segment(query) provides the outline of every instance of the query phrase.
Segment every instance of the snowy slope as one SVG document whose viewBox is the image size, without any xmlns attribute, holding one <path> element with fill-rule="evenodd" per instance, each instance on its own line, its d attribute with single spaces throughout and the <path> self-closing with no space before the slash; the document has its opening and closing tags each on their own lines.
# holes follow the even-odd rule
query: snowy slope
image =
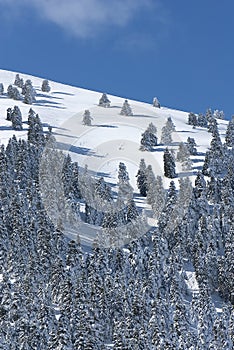
<svg viewBox="0 0 234 350">
<path fill-rule="evenodd" d="M 194 138 L 197 144 L 198 155 L 193 157 L 193 169 L 185 173 L 181 171 L 180 164 L 176 162 L 178 176 L 175 181 L 178 187 L 178 178 L 184 176 L 188 176 L 194 181 L 197 171 L 201 169 L 205 153 L 209 146 L 211 139 L 211 134 L 204 128 L 194 128 L 187 124 L 188 113 L 163 107 L 159 109 L 145 103 L 129 100 L 130 105 L 133 111 L 133 116 L 120 116 L 120 110 L 125 98 L 108 95 L 111 102 L 111 108 L 104 108 L 97 106 L 102 93 L 70 86 L 50 81 L 51 93 L 45 93 L 41 91 L 42 78 L 19 74 L 25 80 L 30 78 L 37 93 L 36 102 L 31 106 L 27 105 L 20 101 L 15 101 L 8 98 L 6 92 L 8 85 L 13 84 L 16 73 L 0 70 L 0 83 L 4 83 L 5 93 L 0 98 L 0 142 L 6 145 L 9 138 L 14 134 L 18 137 L 26 138 L 27 134 L 27 123 L 28 113 L 30 106 L 39 115 L 46 131 L 48 125 L 52 126 L 55 137 L 71 155 L 73 160 L 76 160 L 81 167 L 88 165 L 88 169 L 95 175 L 102 176 L 115 187 L 117 181 L 118 165 L 121 160 L 125 163 L 129 172 L 131 185 L 137 193 L 136 180 L 136 175 L 141 157 L 145 159 L 147 165 L 151 164 L 155 174 L 163 177 L 165 187 L 168 187 L 170 180 L 163 176 L 163 151 L 165 147 L 161 145 L 155 148 L 154 152 L 143 152 L 139 150 L 141 135 L 145 130 L 150 122 L 154 123 L 157 128 L 159 141 L 161 134 L 161 130 L 170 115 L 177 131 L 173 133 L 173 144 L 171 148 L 178 149 L 178 142 L 186 141 L 188 137 Z M 8 107 L 14 107 L 15 105 L 19 106 L 23 116 L 23 131 L 14 131 L 11 127 L 11 122 L 6 121 L 6 111 Z M 93 239 L 97 233 L 98 227 L 83 223 L 80 233 L 81 239 L 88 245 L 92 245 Z M 150 214 L 150 208 L 146 205 L 145 200 L 135 193 L 135 201 L 140 208 L 144 208 L 148 218 L 148 224 L 154 227 L 155 221 Z M 89 109 L 93 118 L 93 125 L 89 127 L 82 125 L 83 114 L 85 109 Z M 188 272 L 188 285 L 193 290 L 197 289 L 196 280 L 194 280 L 194 272 Z M 218 120 L 221 138 L 223 139 L 228 121 Z"/>
<path fill-rule="evenodd" d="M 136 190 L 135 175 L 141 158 L 145 159 L 146 163 L 152 165 L 155 174 L 163 175 L 163 164 L 162 160 L 164 146 L 155 147 L 155 152 L 145 152 L 139 151 L 139 145 L 142 133 L 147 127 L 150 122 L 154 123 L 158 130 L 158 136 L 160 140 L 161 129 L 170 115 L 176 127 L 176 131 L 173 135 L 173 147 L 176 151 L 179 142 L 186 141 L 189 136 L 194 138 L 198 146 L 199 156 L 193 157 L 193 170 L 185 174 L 181 171 L 180 166 L 177 162 L 177 171 L 181 176 L 189 175 L 193 180 L 197 170 L 201 167 L 205 152 L 209 146 L 211 136 L 207 129 L 199 128 L 193 129 L 191 125 L 187 125 L 188 113 L 163 107 L 159 109 L 145 103 L 129 100 L 134 115 L 130 117 L 120 116 L 120 111 L 124 98 L 107 95 L 111 101 L 111 108 L 98 107 L 98 103 L 101 93 L 70 86 L 50 81 L 51 93 L 43 93 L 40 88 L 43 79 L 23 74 L 19 74 L 24 80 L 30 79 L 37 92 L 36 102 L 31 107 L 37 112 L 45 126 L 51 124 L 57 140 L 66 144 L 65 148 L 70 151 L 73 158 L 82 166 L 86 165 L 95 173 L 103 173 L 107 181 L 116 183 L 117 168 L 119 161 L 124 161 L 129 171 L 132 185 Z M 20 101 L 15 101 L 7 98 L 6 91 L 9 84 L 13 84 L 16 73 L 0 70 L 0 82 L 4 83 L 5 93 L 0 98 L 0 142 L 5 143 L 14 133 L 18 137 L 26 137 L 28 124 L 24 123 L 24 131 L 14 131 L 11 127 L 11 122 L 6 121 L 6 109 L 15 105 L 20 107 L 25 123 L 30 106 Z M 89 109 L 93 118 L 93 127 L 82 126 L 82 118 L 85 109 Z M 219 119 L 219 126 L 221 137 L 224 137 L 227 122 Z M 166 188 L 170 180 L 164 178 Z"/>
</svg>

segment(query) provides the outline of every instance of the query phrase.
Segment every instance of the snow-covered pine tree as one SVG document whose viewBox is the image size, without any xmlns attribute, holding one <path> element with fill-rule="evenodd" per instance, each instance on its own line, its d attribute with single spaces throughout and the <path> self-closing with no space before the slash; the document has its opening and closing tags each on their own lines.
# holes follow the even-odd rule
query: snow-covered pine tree
<svg viewBox="0 0 234 350">
<path fill-rule="evenodd" d="M 153 107 L 160 108 L 161 106 L 159 101 L 157 97 L 154 97 L 153 100 Z"/>
<path fill-rule="evenodd" d="M 219 119 L 223 119 L 221 120 L 225 119 L 225 116 L 223 111 L 221 110 L 214 110 L 214 113 L 213 114 L 214 118 Z"/>
<path fill-rule="evenodd" d="M 133 114 L 131 107 L 128 102 L 128 100 L 125 100 L 121 109 L 120 114 L 120 115 L 127 116 L 132 116 Z"/>
<path fill-rule="evenodd" d="M 207 128 L 208 123 L 206 115 L 205 115 L 201 113 L 199 113 L 197 119 L 197 126 L 205 128 Z"/>
<path fill-rule="evenodd" d="M 43 132 L 43 128 L 39 115 L 37 114 L 30 108 L 28 118 L 28 141 L 33 144 L 36 145 L 37 145 L 38 148 L 43 146 L 45 141 L 44 133 Z"/>
<path fill-rule="evenodd" d="M 177 153 L 177 161 L 181 162 L 182 164 L 182 170 L 191 170 L 192 168 L 192 161 L 190 159 L 190 153 L 187 144 L 186 144 L 182 142 L 179 145 L 179 149 Z"/>
<path fill-rule="evenodd" d="M 110 104 L 111 102 L 108 98 L 106 93 L 103 93 L 99 101 L 99 106 L 106 107 L 110 107 Z"/>
<path fill-rule="evenodd" d="M 198 124 L 197 117 L 197 115 L 192 112 L 190 112 L 188 116 L 188 124 L 193 126 L 194 129 Z"/>
<path fill-rule="evenodd" d="M 175 126 L 172 120 L 172 119 L 170 115 L 167 119 L 166 125 L 167 129 L 171 131 L 171 132 L 175 132 L 176 131 Z"/>
<path fill-rule="evenodd" d="M 7 108 L 7 115 L 6 120 L 11 121 L 12 119 L 12 108 L 8 107 L 10 108 Z"/>
<path fill-rule="evenodd" d="M 147 192 L 147 203 L 151 205 L 153 204 L 154 200 L 155 185 L 155 181 L 156 181 L 154 173 L 151 165 L 148 165 L 146 171 L 147 180 L 146 178 Z"/>
<path fill-rule="evenodd" d="M 168 117 L 167 121 L 165 125 L 166 126 L 163 126 L 161 133 L 161 141 L 160 141 L 162 144 L 169 145 L 172 143 L 172 132 L 176 131 L 175 130 L 175 127 L 172 121 L 171 117 Z"/>
<path fill-rule="evenodd" d="M 172 143 L 172 134 L 171 130 L 168 130 L 166 126 L 163 126 L 162 130 L 161 131 L 161 138 L 160 143 L 166 145 L 171 145 Z"/>
<path fill-rule="evenodd" d="M 153 191 L 152 198 L 153 198 L 152 207 L 154 214 L 155 218 L 158 219 L 163 209 L 165 204 L 166 194 L 165 187 L 164 189 L 162 178 L 161 176 L 157 175 L 154 184 L 154 188 L 150 186 L 151 187 Z"/>
<path fill-rule="evenodd" d="M 217 127 L 214 127 L 213 132 L 212 130 L 213 137 L 211 141 L 210 148 L 206 153 L 204 162 L 203 167 L 202 173 L 207 176 L 212 176 L 210 175 L 218 176 L 223 173 L 225 173 L 225 165 L 223 161 L 224 157 L 223 148 L 222 144 Z"/>
<path fill-rule="evenodd" d="M 32 85 L 32 84 L 31 80 L 27 79 L 22 89 L 22 93 L 24 96 L 24 100 L 22 101 L 26 104 L 31 104 L 36 101 L 36 92 Z"/>
<path fill-rule="evenodd" d="M 187 144 L 190 155 L 197 155 L 197 150 L 196 146 L 197 146 L 194 138 L 188 137 L 187 142 Z"/>
<path fill-rule="evenodd" d="M 0 83 L 0 95 L 3 95 L 4 91 L 4 87 L 3 83 Z"/>
<path fill-rule="evenodd" d="M 42 82 L 41 91 L 44 92 L 45 92 L 49 93 L 51 89 L 49 83 L 50 82 L 46 79 L 45 78 Z"/>
<path fill-rule="evenodd" d="M 164 163 L 164 176 L 168 177 L 169 178 L 174 178 L 176 177 L 175 164 L 174 158 L 170 151 L 169 151 L 167 147 L 166 150 L 164 152 L 164 157 L 163 155 Z"/>
<path fill-rule="evenodd" d="M 12 126 L 14 130 L 21 130 L 23 129 L 22 124 L 22 115 L 20 110 L 18 106 L 14 106 L 14 108 L 11 116 Z"/>
<path fill-rule="evenodd" d="M 21 96 L 19 90 L 15 87 L 14 87 L 11 85 L 9 85 L 7 90 L 7 94 L 9 98 L 16 100 L 21 100 Z"/>
<path fill-rule="evenodd" d="M 225 137 L 225 141 L 228 147 L 233 147 L 234 145 L 234 116 L 232 116 L 232 118 L 229 122 L 227 128 Z"/>
<path fill-rule="evenodd" d="M 126 214 L 126 218 L 127 222 L 130 222 L 135 220 L 139 215 L 136 205 L 133 199 L 129 199 L 127 203 Z"/>
<path fill-rule="evenodd" d="M 157 146 L 157 137 L 156 135 L 157 129 L 152 122 L 151 122 L 146 130 L 142 135 L 140 150 L 145 151 L 145 150 L 150 151 L 152 150 L 154 146 Z"/>
<path fill-rule="evenodd" d="M 91 115 L 89 110 L 85 110 L 83 117 L 83 121 L 82 121 L 84 125 L 90 126 L 92 125 L 92 121 L 93 119 Z"/>
<path fill-rule="evenodd" d="M 23 88 L 24 83 L 23 78 L 20 78 L 19 74 L 16 74 L 14 84 L 15 85 L 20 88 Z"/>
<path fill-rule="evenodd" d="M 119 163 L 118 176 L 118 183 L 119 189 L 118 193 L 119 201 L 125 201 L 132 198 L 133 194 L 133 189 L 129 182 L 129 175 L 127 171 L 126 165 L 122 162 Z"/>
<path fill-rule="evenodd" d="M 143 159 L 141 159 L 139 167 L 139 169 L 136 176 L 137 178 L 137 185 L 141 195 L 145 197 L 146 197 L 147 193 L 147 182 L 146 167 L 145 160 Z"/>
</svg>

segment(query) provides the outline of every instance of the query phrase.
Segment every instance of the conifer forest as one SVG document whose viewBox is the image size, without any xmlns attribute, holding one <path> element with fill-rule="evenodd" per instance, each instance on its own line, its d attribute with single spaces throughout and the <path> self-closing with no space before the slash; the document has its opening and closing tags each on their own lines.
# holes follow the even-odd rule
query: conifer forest
<svg viewBox="0 0 234 350">
<path fill-rule="evenodd" d="M 190 113 L 184 122 L 191 132 L 185 141 L 178 142 L 177 153 L 173 150 L 176 119 L 171 116 L 164 119 L 162 127 L 156 122 L 146 123 L 135 149 L 142 155 L 135 175 L 137 186 L 137 192 L 133 189 L 130 176 L 124 158 L 118 162 L 117 184 L 113 187 L 101 176 L 94 176 L 67 153 L 57 147 L 56 138 L 57 129 L 52 125 L 45 125 L 37 111 L 38 94 L 29 79 L 24 83 L 18 75 L 14 84 L 9 86 L 6 92 L 10 107 L 5 112 L 4 118 L 13 134 L 0 148 L 0 349 L 6 350 L 231 350 L 234 346 L 234 269 L 233 262 L 234 240 L 234 117 L 227 123 L 225 134 L 221 137 L 218 125 L 223 116 L 208 110 L 205 115 Z M 193 173 L 195 180 L 191 181 L 188 175 L 192 171 L 199 149 L 194 139 L 196 130 L 202 130 L 211 140 L 200 169 Z M 122 99 L 118 109 L 118 118 L 139 119 L 135 112 L 137 108 L 132 101 Z M 81 127 L 90 130 L 98 121 L 95 111 L 84 108 L 79 120 Z M 99 229 L 97 236 L 89 246 L 82 243 L 82 230 L 85 225 Z M 158 151 L 163 162 L 162 175 L 156 174 L 146 158 L 148 153 L 157 155 Z M 156 223 L 149 228 L 145 215 L 136 201 L 136 196 L 144 200 Z M 95 107 L 101 113 L 111 113 L 110 100 L 104 93 Z M 62 196 L 57 186 L 58 179 L 55 170 L 60 163 L 63 192 Z M 42 82 L 41 94 L 53 94 L 47 79 Z M 69 224 L 76 228 L 77 234 L 71 237 L 64 231 Z M 159 111 L 163 108 L 155 97 L 152 109 Z M 165 177 L 169 185 L 165 188 L 163 182 Z M 64 209 L 67 204 L 69 211 Z"/>
</svg>

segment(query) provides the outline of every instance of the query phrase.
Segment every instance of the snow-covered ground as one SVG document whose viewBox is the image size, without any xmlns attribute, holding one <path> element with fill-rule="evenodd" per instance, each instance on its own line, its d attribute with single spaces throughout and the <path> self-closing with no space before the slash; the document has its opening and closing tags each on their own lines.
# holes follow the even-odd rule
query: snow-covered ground
<svg viewBox="0 0 234 350">
<path fill-rule="evenodd" d="M 80 166 L 87 164 L 90 170 L 99 175 L 104 175 L 106 180 L 114 184 L 116 184 L 118 164 L 121 160 L 125 163 L 129 172 L 132 185 L 136 191 L 136 180 L 135 176 L 141 158 L 145 159 L 147 165 L 151 164 L 156 175 L 163 175 L 163 151 L 165 147 L 160 145 L 154 148 L 154 152 L 143 152 L 139 150 L 141 135 L 151 121 L 157 128 L 159 141 L 161 136 L 161 130 L 170 115 L 177 131 L 173 133 L 173 147 L 176 151 L 179 142 L 186 141 L 188 137 L 193 137 L 197 143 L 199 155 L 192 158 L 193 162 L 193 170 L 185 174 L 181 170 L 177 162 L 177 171 L 181 177 L 187 175 L 193 180 L 197 170 L 201 168 L 205 152 L 210 145 L 211 136 L 206 129 L 198 127 L 194 129 L 187 123 L 188 113 L 163 107 L 159 109 L 145 103 L 129 100 L 130 105 L 133 111 L 133 116 L 120 116 L 120 110 L 125 98 L 108 95 L 111 102 L 111 108 L 98 107 L 98 102 L 101 96 L 101 92 L 95 92 L 54 82 L 50 81 L 51 93 L 45 93 L 41 91 L 42 78 L 19 74 L 25 80 L 30 79 L 37 92 L 36 102 L 31 106 L 25 104 L 21 101 L 16 101 L 8 98 L 6 92 L 8 85 L 13 84 L 16 73 L 0 70 L 0 82 L 4 83 L 5 93 L 0 98 L 0 142 L 6 144 L 8 139 L 14 134 L 18 137 L 26 137 L 28 112 L 30 107 L 39 115 L 45 127 L 51 125 L 58 142 L 63 143 L 65 149 L 69 151 L 73 159 L 78 161 Z M 6 108 L 19 106 L 23 116 L 24 126 L 22 131 L 13 131 L 10 122 L 6 120 Z M 93 118 L 93 125 L 89 127 L 82 125 L 83 114 L 85 109 L 89 109 Z M 220 137 L 224 137 L 227 121 L 219 120 Z M 170 180 L 164 178 L 165 186 L 169 184 Z"/>
<path fill-rule="evenodd" d="M 21 74 L 19 76 L 25 80 L 30 79 L 37 93 L 36 102 L 31 106 L 27 105 L 20 101 L 16 101 L 8 98 L 6 92 L 9 84 L 13 84 L 16 73 L 0 70 L 0 83 L 4 84 L 5 92 L 0 97 L 0 140 L 1 144 L 7 144 L 9 138 L 14 134 L 18 137 L 25 138 L 27 134 L 27 126 L 28 112 L 31 107 L 40 117 L 45 129 L 50 125 L 58 142 L 63 149 L 69 152 L 73 160 L 77 161 L 81 168 L 88 164 L 88 169 L 96 176 L 102 176 L 115 187 L 117 182 L 118 165 L 121 160 L 127 167 L 130 177 L 130 182 L 137 193 L 136 175 L 141 158 L 144 158 L 147 165 L 151 164 L 155 174 L 162 176 L 166 189 L 171 181 L 163 176 L 163 152 L 165 147 L 161 145 L 155 147 L 153 152 L 143 152 L 139 150 L 141 136 L 151 121 L 157 128 L 159 141 L 161 136 L 161 130 L 170 116 L 177 130 L 173 134 L 173 145 L 169 148 L 178 149 L 178 145 L 181 141 L 186 142 L 188 137 L 195 138 L 199 155 L 191 157 L 193 164 L 192 170 L 187 172 L 181 171 L 180 164 L 176 162 L 178 177 L 175 181 L 178 189 L 178 178 L 184 176 L 189 176 L 193 182 L 197 172 L 202 166 L 205 153 L 209 146 L 211 139 L 211 135 L 206 129 L 198 127 L 194 130 L 187 122 L 189 113 L 171 109 L 166 107 L 156 108 L 149 104 L 131 100 L 129 102 L 133 112 L 133 116 L 121 116 L 120 111 L 125 98 L 108 95 L 111 102 L 110 108 L 99 107 L 98 103 L 101 96 L 101 92 L 95 92 L 50 81 L 51 93 L 46 93 L 41 91 L 42 78 Z M 23 131 L 18 131 L 13 130 L 10 122 L 6 120 L 6 109 L 18 105 L 23 115 Z M 86 241 L 87 245 L 91 244 L 94 235 L 98 228 L 94 226 L 83 223 L 81 237 Z M 150 209 L 141 197 L 135 193 L 135 201 L 138 206 L 144 209 L 150 226 L 154 226 L 155 222 L 150 213 Z M 187 279 L 188 289 L 195 291 L 198 287 L 194 272 L 187 269 Z M 82 125 L 83 114 L 86 109 L 90 110 L 93 120 L 92 126 L 86 126 Z M 223 140 L 228 121 L 218 120 L 220 135 Z M 160 90 L 157 95 L 160 99 Z"/>
<path fill-rule="evenodd" d="M 6 93 L 8 85 L 14 83 L 16 72 L 0 70 L 0 81 L 4 86 L 4 94 L 0 96 L 0 143 L 7 144 L 9 138 L 14 134 L 18 137 L 25 138 L 27 134 L 27 120 L 30 107 L 39 115 L 46 131 L 50 124 L 59 146 L 70 154 L 73 160 L 78 162 L 80 167 L 87 165 L 91 173 L 95 176 L 102 176 L 116 188 L 119 162 L 124 162 L 129 173 L 131 184 L 135 191 L 136 203 L 140 208 L 144 209 L 150 226 L 154 226 L 155 221 L 150 214 L 149 208 L 144 201 L 137 197 L 136 175 L 141 158 L 144 158 L 147 165 L 151 164 L 155 175 L 162 175 L 165 188 L 168 188 L 171 179 L 165 178 L 163 174 L 163 152 L 166 146 L 158 145 L 153 152 L 139 151 L 141 136 L 151 121 L 157 128 L 158 141 L 161 137 L 161 129 L 165 125 L 167 118 L 171 117 L 176 129 L 172 136 L 173 144 L 169 147 L 176 151 L 180 142 L 186 142 L 188 137 L 194 138 L 197 144 L 198 156 L 191 156 L 193 163 L 192 170 L 185 172 L 181 170 L 180 163 L 176 162 L 176 170 L 179 176 L 174 180 L 178 189 L 178 178 L 188 175 L 193 182 L 197 172 L 202 166 L 204 155 L 210 144 L 211 136 L 207 129 L 198 127 L 194 130 L 187 122 L 189 113 L 171 109 L 166 107 L 156 108 L 149 104 L 137 101 L 128 100 L 133 112 L 133 116 L 123 116 L 119 114 L 125 98 L 108 95 L 111 102 L 110 108 L 105 108 L 98 106 L 101 93 L 70 86 L 50 81 L 51 92 L 47 93 L 40 91 L 43 79 L 23 74 L 19 76 L 25 80 L 30 79 L 37 93 L 36 101 L 32 106 L 8 98 Z M 23 115 L 23 131 L 18 131 L 13 130 L 10 122 L 6 120 L 6 109 L 18 105 Z M 92 118 L 92 126 L 86 126 L 82 124 L 83 114 L 86 109 L 90 111 Z M 224 138 L 227 121 L 219 120 L 220 137 Z M 89 233 L 85 236 L 90 237 L 95 230 L 83 227 Z"/>
</svg>

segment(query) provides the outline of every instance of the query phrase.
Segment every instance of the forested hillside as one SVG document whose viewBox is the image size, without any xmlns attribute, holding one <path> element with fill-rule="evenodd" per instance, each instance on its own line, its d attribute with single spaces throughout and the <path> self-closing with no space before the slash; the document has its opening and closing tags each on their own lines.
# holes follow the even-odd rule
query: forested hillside
<svg viewBox="0 0 234 350">
<path fill-rule="evenodd" d="M 64 112 L 47 104 L 57 84 L 43 80 L 40 90 L 18 76 L 13 88 L 14 95 L 3 87 L 0 102 L 1 120 L 0 133 L 3 137 L 0 154 L 0 349 L 9 350 L 60 350 L 140 349 L 145 350 L 232 350 L 234 343 L 234 284 L 233 265 L 234 235 L 234 120 L 224 122 L 221 115 L 208 110 L 204 115 L 174 111 L 161 107 L 157 98 L 152 106 L 96 93 L 91 93 L 97 105 L 91 110 L 90 96 L 79 108 L 76 122 L 80 130 L 88 132 L 78 136 L 78 142 L 65 147 L 62 141 L 68 137 L 67 118 L 76 111 L 71 109 L 72 99 L 66 106 L 66 89 L 59 92 L 64 94 Z M 92 129 L 100 138 L 98 148 L 88 133 Z M 103 160 L 103 149 L 107 161 L 94 168 L 96 158 Z M 134 122 L 136 133 L 122 135 L 125 129 L 131 130 Z M 120 134 L 113 145 L 113 138 L 118 130 Z M 40 94 L 45 94 L 44 101 L 39 104 Z M 109 157 L 111 146 L 117 153 Z M 87 159 L 92 159 L 89 167 L 84 166 Z M 88 237 L 87 229 L 97 233 Z M 129 159 L 136 161 L 132 167 Z M 19 96 L 14 89 L 18 85 Z M 124 148 L 123 159 L 119 156 Z"/>
</svg>

